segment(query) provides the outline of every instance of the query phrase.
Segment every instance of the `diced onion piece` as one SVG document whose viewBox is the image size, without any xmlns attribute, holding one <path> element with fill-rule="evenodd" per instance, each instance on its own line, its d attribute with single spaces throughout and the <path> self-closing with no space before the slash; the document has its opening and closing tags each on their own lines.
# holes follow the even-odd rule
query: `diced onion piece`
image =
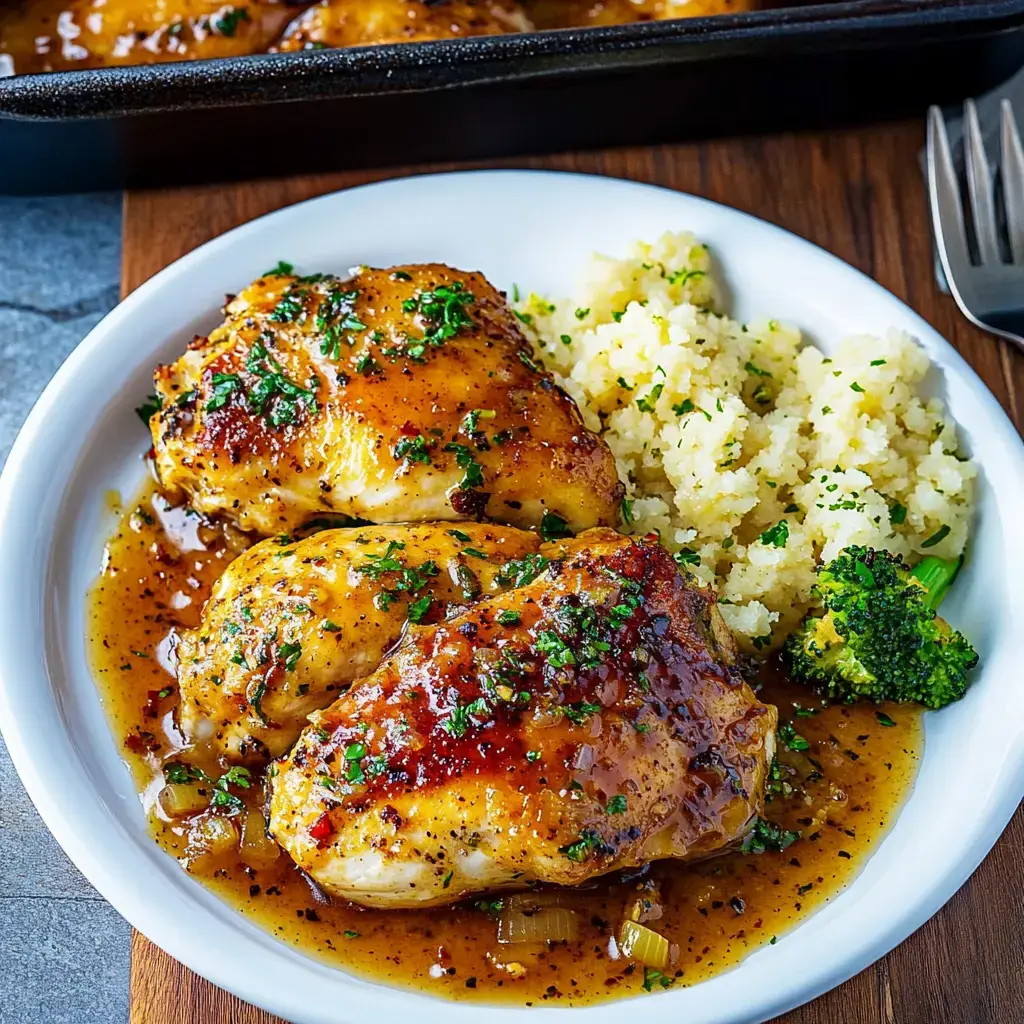
<svg viewBox="0 0 1024 1024">
<path fill-rule="evenodd" d="M 161 809 L 171 818 L 185 817 L 199 812 L 207 806 L 209 798 L 199 792 L 199 787 L 191 784 L 177 784 L 171 783 L 164 786 L 161 790 L 158 797 Z"/>
<path fill-rule="evenodd" d="M 225 857 L 233 853 L 237 849 L 238 835 L 236 827 L 230 819 L 216 815 L 210 815 L 194 821 L 189 830 L 189 852 L 191 856 L 217 858 Z"/>
<path fill-rule="evenodd" d="M 521 943 L 568 942 L 574 941 L 579 935 L 578 922 L 576 913 L 563 907 L 551 906 L 542 907 L 530 913 L 506 906 L 498 920 L 498 943 L 509 944 Z"/>
<path fill-rule="evenodd" d="M 241 838 L 239 848 L 241 861 L 253 868 L 263 868 L 272 865 L 278 858 L 280 851 L 279 846 L 266 834 L 266 823 L 262 813 L 251 808 L 242 820 Z"/>
<path fill-rule="evenodd" d="M 565 893 L 558 889 L 548 889 L 544 890 L 514 893 L 505 898 L 503 902 L 505 909 L 511 911 L 532 912 L 545 907 L 562 906 L 567 906 Z"/>
<path fill-rule="evenodd" d="M 664 936 L 634 921 L 626 920 L 622 925 L 619 941 L 620 950 L 623 957 L 639 961 L 658 970 L 667 967 L 669 959 L 669 942 Z"/>
</svg>

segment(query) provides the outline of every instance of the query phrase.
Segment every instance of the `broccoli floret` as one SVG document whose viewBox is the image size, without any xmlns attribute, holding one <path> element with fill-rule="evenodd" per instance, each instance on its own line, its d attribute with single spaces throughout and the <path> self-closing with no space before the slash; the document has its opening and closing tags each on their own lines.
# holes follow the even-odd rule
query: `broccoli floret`
<svg viewBox="0 0 1024 1024">
<path fill-rule="evenodd" d="M 977 664 L 978 655 L 965 637 L 936 615 L 935 610 L 956 575 L 961 561 L 927 557 L 912 570 L 897 555 L 860 546 L 850 546 L 826 566 L 820 567 L 812 593 L 823 610 L 808 617 L 787 640 L 784 651 L 793 678 L 835 699 L 850 702 L 861 700 L 919 703 L 935 710 L 963 697 L 968 685 L 967 672 Z"/>
</svg>

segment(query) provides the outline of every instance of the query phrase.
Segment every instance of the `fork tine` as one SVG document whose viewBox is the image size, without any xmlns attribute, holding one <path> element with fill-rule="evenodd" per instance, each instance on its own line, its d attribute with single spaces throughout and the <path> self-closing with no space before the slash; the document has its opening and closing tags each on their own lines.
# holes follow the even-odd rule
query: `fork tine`
<svg viewBox="0 0 1024 1024">
<path fill-rule="evenodd" d="M 966 100 L 964 107 L 964 149 L 968 187 L 981 264 L 1000 263 L 1001 259 L 996 227 L 992 175 L 986 154 L 976 106 L 972 100 Z"/>
<path fill-rule="evenodd" d="M 934 236 L 945 273 L 951 287 L 956 276 L 970 266 L 959 186 L 943 118 L 939 107 L 933 106 L 929 109 L 927 139 L 927 161 L 929 192 Z"/>
<path fill-rule="evenodd" d="M 1024 263 L 1024 151 L 1011 103 L 1008 99 L 1003 99 L 1001 105 L 1001 173 L 1008 234 L 1013 261 L 1017 263 Z"/>
</svg>

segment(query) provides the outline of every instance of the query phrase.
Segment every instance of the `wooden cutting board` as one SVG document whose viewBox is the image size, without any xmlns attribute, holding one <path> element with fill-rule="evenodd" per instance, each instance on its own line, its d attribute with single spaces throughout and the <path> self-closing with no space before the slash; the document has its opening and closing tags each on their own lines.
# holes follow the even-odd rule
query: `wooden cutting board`
<svg viewBox="0 0 1024 1024">
<path fill-rule="evenodd" d="M 918 165 L 924 122 L 846 131 L 571 154 L 500 162 L 502 166 L 562 169 L 637 179 L 712 198 L 772 221 L 815 242 L 869 274 L 919 312 L 962 352 L 1009 413 L 1020 432 L 1024 426 L 1024 354 L 970 326 L 934 282 L 924 188 Z M 1021 810 L 982 867 L 942 911 L 891 954 L 821 999 L 778 1019 L 786 1024 L 1016 1024 L 1024 1020 L 1024 815 Z M 377 179 L 470 165 L 438 166 L 344 173 L 231 185 L 126 194 L 125 201 L 122 289 L 125 295 L 163 267 L 210 238 L 269 211 L 320 194 Z M 131 1024 L 280 1024 L 277 1019 L 209 985 L 135 933 L 132 946 Z M 338 1024 L 354 1024 L 339 1009 Z"/>
</svg>

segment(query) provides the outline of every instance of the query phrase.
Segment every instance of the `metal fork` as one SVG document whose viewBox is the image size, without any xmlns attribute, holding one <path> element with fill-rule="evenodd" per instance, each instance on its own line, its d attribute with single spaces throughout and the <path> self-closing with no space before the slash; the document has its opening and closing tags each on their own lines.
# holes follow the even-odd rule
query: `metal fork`
<svg viewBox="0 0 1024 1024">
<path fill-rule="evenodd" d="M 927 141 L 927 172 L 932 223 L 940 260 L 954 298 L 964 315 L 979 327 L 1010 340 L 1024 349 L 1024 151 L 1010 101 L 1001 101 L 1001 158 L 998 166 L 999 188 L 986 154 L 976 106 L 970 99 L 964 106 L 964 154 L 969 210 L 963 205 L 957 171 L 940 108 L 934 106 L 929 109 Z"/>
</svg>

